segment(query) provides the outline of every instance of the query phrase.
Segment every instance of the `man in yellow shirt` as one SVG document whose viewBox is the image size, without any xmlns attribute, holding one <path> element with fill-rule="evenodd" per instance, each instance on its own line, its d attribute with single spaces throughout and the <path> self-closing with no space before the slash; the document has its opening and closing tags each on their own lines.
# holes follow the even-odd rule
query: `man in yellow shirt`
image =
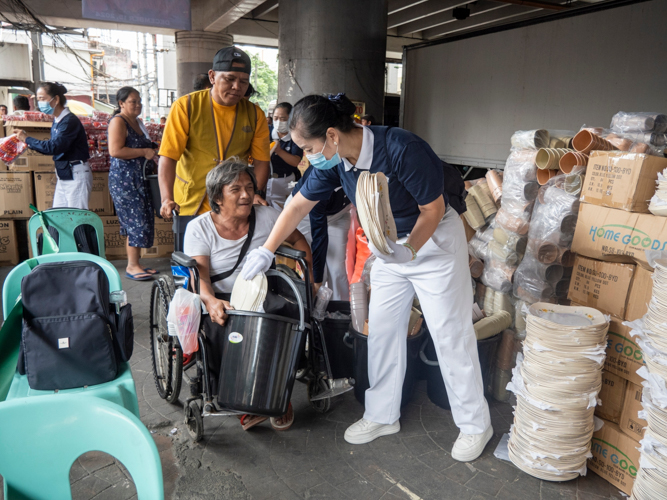
<svg viewBox="0 0 667 500">
<path fill-rule="evenodd" d="M 178 99 L 173 105 L 163 134 L 159 155 L 159 182 L 162 202 L 160 212 L 163 217 L 170 218 L 173 210 L 178 211 L 180 216 L 194 216 L 210 211 L 210 206 L 206 196 L 205 179 L 209 171 L 224 159 L 234 156 L 247 160 L 251 155 L 260 193 L 255 194 L 255 203 L 266 205 L 262 195 L 265 190 L 269 175 L 269 131 L 264 112 L 256 105 L 243 98 L 248 88 L 251 69 L 251 61 L 247 54 L 234 46 L 221 49 L 215 55 L 212 68 L 208 73 L 213 88 L 191 93 Z"/>
</svg>

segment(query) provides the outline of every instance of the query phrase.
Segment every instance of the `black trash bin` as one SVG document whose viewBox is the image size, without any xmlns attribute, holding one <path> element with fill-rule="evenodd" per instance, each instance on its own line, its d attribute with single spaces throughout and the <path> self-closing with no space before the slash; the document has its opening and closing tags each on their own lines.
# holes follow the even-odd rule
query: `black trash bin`
<svg viewBox="0 0 667 500">
<path fill-rule="evenodd" d="M 450 406 L 446 389 L 437 359 L 434 344 L 430 335 L 421 343 L 420 356 L 426 370 L 427 390 L 427 394 L 430 400 L 439 407 L 449 410 Z M 489 388 L 495 362 L 497 347 L 502 335 L 498 334 L 488 338 L 477 342 L 477 347 L 483 381 L 484 390 L 485 394 L 490 394 Z"/>
<path fill-rule="evenodd" d="M 350 323 L 349 328 L 352 337 L 354 361 L 354 377 L 355 381 L 354 390 L 355 397 L 361 404 L 365 404 L 365 392 L 370 386 L 368 376 L 368 337 L 362 333 L 356 331 Z M 405 378 L 403 384 L 401 406 L 404 406 L 412 400 L 414 393 L 414 387 L 417 379 L 420 361 L 419 358 L 419 353 L 424 337 L 425 330 L 423 326 L 419 333 L 411 337 L 406 337 L 407 347 L 407 362 Z"/>
<path fill-rule="evenodd" d="M 354 376 L 354 353 L 345 343 L 344 338 L 350 325 L 350 318 L 340 319 L 325 318 L 321 323 L 324 334 L 327 352 L 332 373 L 334 379 L 343 378 L 350 378 Z M 327 308 L 327 312 L 340 312 L 349 316 L 350 314 L 350 303 L 346 301 L 330 301 Z"/>
</svg>

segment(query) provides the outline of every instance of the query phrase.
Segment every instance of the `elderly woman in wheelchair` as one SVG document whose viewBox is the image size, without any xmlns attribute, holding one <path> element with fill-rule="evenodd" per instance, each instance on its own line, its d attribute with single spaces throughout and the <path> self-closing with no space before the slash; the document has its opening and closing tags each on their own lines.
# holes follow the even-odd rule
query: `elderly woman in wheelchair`
<svg viewBox="0 0 667 500">
<path fill-rule="evenodd" d="M 211 211 L 203 214 L 190 222 L 187 227 L 184 242 L 184 252 L 196 261 L 200 277 L 200 297 L 209 314 L 209 318 L 204 321 L 204 328 L 209 330 L 225 323 L 227 316 L 226 311 L 231 308 L 229 301 L 234 284 L 242 269 L 247 253 L 263 245 L 268 237 L 279 215 L 278 211 L 270 207 L 252 204 L 257 185 L 252 168 L 237 158 L 232 158 L 221 163 L 209 172 L 206 179 L 206 187 Z M 310 248 L 303 235 L 296 230 L 285 240 L 296 249 L 305 252 L 309 268 L 312 262 Z M 294 420 L 291 404 L 285 416 L 270 419 L 272 426 L 278 430 L 286 430 Z M 256 415 L 243 415 L 241 422 L 245 430 L 264 421 L 267 417 Z"/>
</svg>

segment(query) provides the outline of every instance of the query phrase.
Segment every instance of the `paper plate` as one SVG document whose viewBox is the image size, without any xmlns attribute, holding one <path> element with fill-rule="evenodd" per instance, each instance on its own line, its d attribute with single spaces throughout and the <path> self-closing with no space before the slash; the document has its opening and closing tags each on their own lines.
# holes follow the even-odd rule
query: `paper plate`
<svg viewBox="0 0 667 500">
<path fill-rule="evenodd" d="M 357 209 L 360 221 L 366 235 L 376 248 L 384 254 L 388 256 L 391 252 L 386 240 L 396 241 L 397 235 L 395 223 L 390 205 L 388 183 L 383 173 L 372 174 L 368 172 L 362 172 L 359 178 L 356 191 Z"/>
<path fill-rule="evenodd" d="M 262 306 L 266 296 L 267 290 L 267 281 L 264 273 L 260 273 L 250 280 L 244 280 L 239 276 L 235 281 L 230 300 L 230 304 L 235 310 L 258 312 Z"/>
</svg>

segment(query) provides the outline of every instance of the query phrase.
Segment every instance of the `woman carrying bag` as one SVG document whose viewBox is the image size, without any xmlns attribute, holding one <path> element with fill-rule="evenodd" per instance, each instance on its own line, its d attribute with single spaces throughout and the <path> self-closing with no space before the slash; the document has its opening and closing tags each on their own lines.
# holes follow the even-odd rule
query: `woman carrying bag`
<svg viewBox="0 0 667 500">
<path fill-rule="evenodd" d="M 400 431 L 401 392 L 406 369 L 407 331 L 414 293 L 418 297 L 436 348 L 439 363 L 450 401 L 453 418 L 461 432 L 452 449 L 452 458 L 461 461 L 471 461 L 480 456 L 493 434 L 488 407 L 484 394 L 475 335 L 471 319 L 473 297 L 464 229 L 459 213 L 465 212 L 463 181 L 457 171 L 442 162 L 422 139 L 405 130 L 378 126 L 356 127 L 351 119 L 356 107 L 343 94 L 327 98 L 313 95 L 303 98 L 295 105 L 290 122 L 291 135 L 315 169 L 292 201 L 281 214 L 265 244 L 249 253 L 241 275 L 245 280 L 269 268 L 278 246 L 320 200 L 326 200 L 337 187 L 342 186 L 349 199 L 356 204 L 356 185 L 362 171 L 383 172 L 388 181 L 390 202 L 399 237 L 398 242 L 386 241 L 393 253 L 385 256 L 370 243 L 369 248 L 377 258 L 371 272 L 372 291 L 369 311 L 368 368 L 370 387 L 366 392 L 364 417 L 345 430 L 345 440 L 352 444 L 363 444 Z"/>
<path fill-rule="evenodd" d="M 67 99 L 65 95 L 67 91 L 66 87 L 58 83 L 45 82 L 41 84 L 37 92 L 37 103 L 40 111 L 47 114 L 51 114 L 55 117 L 51 130 L 51 138 L 47 140 L 39 140 L 27 136 L 26 132 L 22 130 L 17 131 L 18 139 L 26 143 L 29 148 L 45 155 L 52 155 L 54 160 L 58 179 L 54 193 L 53 208 L 75 208 L 88 210 L 89 197 L 92 186 L 92 173 L 88 163 L 89 156 L 87 136 L 83 126 L 77 116 L 72 113 L 65 106 Z"/>
<path fill-rule="evenodd" d="M 109 152 L 111 159 L 109 178 L 109 188 L 119 220 L 121 235 L 127 236 L 126 246 L 128 258 L 125 277 L 137 281 L 151 280 L 158 271 L 150 268 L 143 268 L 140 263 L 140 253 L 142 248 L 149 248 L 153 246 L 154 238 L 154 211 L 149 187 L 144 179 L 143 171 L 145 167 L 151 174 L 154 166 L 153 159 L 156 154 L 143 124 L 138 117 L 142 111 L 141 97 L 138 91 L 131 87 L 123 87 L 117 93 L 118 106 L 109 122 L 108 133 Z M 144 167 L 145 162 L 149 163 Z"/>
</svg>

